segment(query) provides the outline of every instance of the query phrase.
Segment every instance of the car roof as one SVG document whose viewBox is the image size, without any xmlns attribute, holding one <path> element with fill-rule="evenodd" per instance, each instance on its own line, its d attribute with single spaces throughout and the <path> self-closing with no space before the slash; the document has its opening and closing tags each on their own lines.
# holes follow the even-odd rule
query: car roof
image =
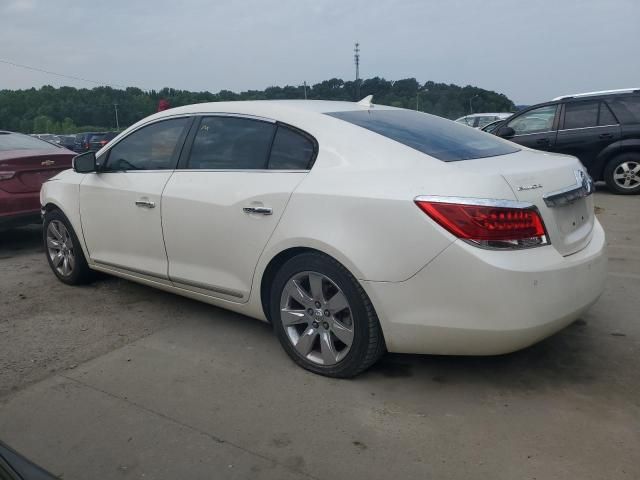
<svg viewBox="0 0 640 480">
<path fill-rule="evenodd" d="M 278 116 L 278 113 L 295 111 L 322 114 L 332 112 L 365 110 L 372 107 L 378 110 L 390 110 L 396 108 L 382 105 L 365 106 L 355 102 L 315 100 L 256 100 L 250 101 L 212 102 L 188 105 L 165 110 L 152 116 L 158 118 L 182 114 L 199 113 L 234 113 L 245 114 L 249 113 Z"/>
</svg>

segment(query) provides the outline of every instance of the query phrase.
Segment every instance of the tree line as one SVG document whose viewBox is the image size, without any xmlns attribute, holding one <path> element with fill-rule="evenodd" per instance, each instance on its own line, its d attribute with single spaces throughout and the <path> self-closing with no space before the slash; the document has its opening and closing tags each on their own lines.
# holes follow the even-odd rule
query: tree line
<svg viewBox="0 0 640 480">
<path fill-rule="evenodd" d="M 164 99 L 173 107 L 196 103 L 239 100 L 298 99 L 311 99 L 356 101 L 356 82 L 334 78 L 308 86 L 274 86 L 261 90 L 249 90 L 238 93 L 223 89 L 217 93 L 197 92 L 167 88 L 145 91 L 135 87 L 116 89 L 109 87 L 83 88 L 46 86 L 21 90 L 0 90 L 0 129 L 30 133 L 73 133 L 84 131 L 116 129 L 116 108 L 119 127 L 122 129 L 157 111 L 159 101 Z M 428 81 L 422 84 L 414 78 L 391 81 L 378 77 L 360 80 L 359 97 L 374 95 L 374 103 L 418 110 L 452 119 L 473 112 L 500 112 L 515 111 L 515 104 L 503 94 L 471 86 L 462 87 L 455 85 Z"/>
</svg>

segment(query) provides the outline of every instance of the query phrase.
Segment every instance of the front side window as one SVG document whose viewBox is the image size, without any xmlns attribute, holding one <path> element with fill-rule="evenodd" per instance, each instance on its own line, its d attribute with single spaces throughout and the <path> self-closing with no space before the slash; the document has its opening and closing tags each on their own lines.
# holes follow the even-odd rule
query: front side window
<svg viewBox="0 0 640 480">
<path fill-rule="evenodd" d="M 592 127 L 597 126 L 598 120 L 599 102 L 573 102 L 565 104 L 565 110 L 564 129 L 570 129 Z"/>
<path fill-rule="evenodd" d="M 505 142 L 485 133 L 433 115 L 407 110 L 370 109 L 327 113 L 328 115 L 372 131 L 416 150 L 443 161 L 456 161 L 482 158 L 513 153 L 520 150 L 515 145 Z"/>
<path fill-rule="evenodd" d="M 557 107 L 557 105 L 550 105 L 531 110 L 515 118 L 506 125 L 515 131 L 515 135 L 522 135 L 547 132 L 552 130 Z"/>
<path fill-rule="evenodd" d="M 190 120 L 189 118 L 180 118 L 158 122 L 139 129 L 126 137 L 109 150 L 104 170 L 112 171 L 127 170 L 162 170 L 175 168 L 179 151 L 181 147 L 184 130 Z"/>
<path fill-rule="evenodd" d="M 203 118 L 194 139 L 187 165 L 187 169 L 266 169 L 271 144 L 276 126 L 272 123 L 258 120 L 237 117 L 213 116 Z"/>
<path fill-rule="evenodd" d="M 309 169 L 315 153 L 315 147 L 311 139 L 306 136 L 287 127 L 280 125 L 277 130 L 276 135 L 274 139 L 269 161 L 269 169 L 292 170 Z"/>
</svg>

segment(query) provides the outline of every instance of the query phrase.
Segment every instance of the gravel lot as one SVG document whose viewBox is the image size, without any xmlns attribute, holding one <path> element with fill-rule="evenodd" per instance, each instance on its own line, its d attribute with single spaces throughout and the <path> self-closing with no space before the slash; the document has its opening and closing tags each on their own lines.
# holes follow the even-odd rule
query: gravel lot
<svg viewBox="0 0 640 480">
<path fill-rule="evenodd" d="M 379 364 L 355 380 L 343 381 L 315 376 L 294 366 L 281 350 L 268 325 L 232 313 L 115 278 L 105 277 L 86 287 L 69 288 L 56 280 L 45 262 L 37 226 L 0 232 L 0 438 L 64 479 L 155 478 L 245 478 L 386 479 L 390 478 L 539 479 L 640 479 L 640 197 L 615 196 L 602 189 L 596 195 L 597 212 L 608 234 L 610 271 L 606 293 L 585 316 L 560 333 L 531 348 L 509 355 L 481 358 L 386 355 Z"/>
</svg>

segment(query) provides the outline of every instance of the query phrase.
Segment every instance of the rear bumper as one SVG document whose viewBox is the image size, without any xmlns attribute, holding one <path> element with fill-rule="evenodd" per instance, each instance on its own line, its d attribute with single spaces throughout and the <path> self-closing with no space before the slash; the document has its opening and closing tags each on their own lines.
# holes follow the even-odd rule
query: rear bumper
<svg viewBox="0 0 640 480">
<path fill-rule="evenodd" d="M 491 355 L 511 352 L 528 346 L 560 330 L 576 319 L 595 302 L 604 290 L 607 267 L 604 230 L 596 219 L 591 241 L 582 251 L 566 257 L 561 256 L 552 246 L 506 252 L 483 250 L 460 241 L 455 242 L 413 277 L 403 282 L 362 282 L 376 308 L 389 352 L 465 355 Z"/>
<path fill-rule="evenodd" d="M 38 192 L 20 193 L 10 193 L 0 190 L 0 226 L 5 228 L 12 226 L 40 222 L 40 204 Z"/>
</svg>

